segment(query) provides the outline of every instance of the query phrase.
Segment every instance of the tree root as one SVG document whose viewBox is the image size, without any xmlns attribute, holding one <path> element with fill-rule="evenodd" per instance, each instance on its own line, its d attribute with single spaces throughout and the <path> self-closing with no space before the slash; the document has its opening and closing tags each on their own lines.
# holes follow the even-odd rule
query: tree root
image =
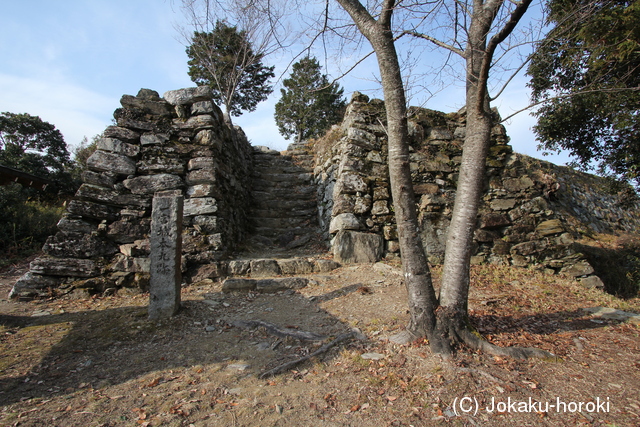
<svg viewBox="0 0 640 427">
<path fill-rule="evenodd" d="M 528 347 L 501 347 L 490 343 L 484 339 L 476 335 L 469 330 L 465 328 L 456 331 L 456 334 L 464 344 L 473 349 L 479 350 L 490 355 L 510 357 L 517 359 L 524 360 L 532 358 L 538 358 L 546 360 L 558 360 L 557 356 L 544 350 Z"/>
<path fill-rule="evenodd" d="M 257 320 L 253 320 L 251 321 L 238 321 L 232 322 L 232 325 L 238 327 L 245 329 L 254 329 L 260 327 L 265 328 L 266 331 L 274 335 L 284 338 L 290 337 L 304 341 L 322 341 L 327 337 L 311 332 L 301 331 L 291 328 L 283 328 L 268 322 Z"/>
<path fill-rule="evenodd" d="M 319 349 L 308 355 L 286 363 L 264 372 L 259 375 L 260 379 L 279 374 L 288 370 L 295 366 L 321 354 L 326 352 L 336 345 L 348 340 L 355 338 L 358 333 L 352 330 L 351 332 L 345 333 L 338 336 L 333 340 L 319 348 Z"/>
</svg>

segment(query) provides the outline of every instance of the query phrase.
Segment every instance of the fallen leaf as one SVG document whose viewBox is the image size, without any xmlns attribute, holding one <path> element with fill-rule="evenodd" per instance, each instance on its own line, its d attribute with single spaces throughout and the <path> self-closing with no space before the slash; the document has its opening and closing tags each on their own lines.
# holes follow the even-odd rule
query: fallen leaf
<svg viewBox="0 0 640 427">
<path fill-rule="evenodd" d="M 149 388 L 154 387 L 158 385 L 161 379 L 159 376 L 158 378 L 156 378 L 145 386 Z"/>
<path fill-rule="evenodd" d="M 386 396 L 387 400 L 391 401 L 392 402 L 396 400 L 397 400 L 398 397 L 396 396 Z"/>
</svg>

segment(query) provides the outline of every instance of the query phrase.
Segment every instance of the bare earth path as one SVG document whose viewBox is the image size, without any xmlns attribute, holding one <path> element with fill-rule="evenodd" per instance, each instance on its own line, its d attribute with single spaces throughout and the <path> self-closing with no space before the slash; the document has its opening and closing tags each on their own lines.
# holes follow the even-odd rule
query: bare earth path
<svg viewBox="0 0 640 427">
<path fill-rule="evenodd" d="M 396 264 L 391 263 L 342 268 L 325 275 L 310 276 L 315 284 L 301 290 L 269 294 L 222 294 L 218 283 L 203 283 L 183 289 L 183 310 L 168 322 L 157 324 L 146 320 L 147 294 L 123 293 L 106 297 L 20 303 L 6 300 L 11 285 L 25 265 L 0 272 L 0 426 L 419 426 L 442 425 L 465 426 L 640 426 L 640 331 L 637 324 L 595 317 L 582 308 L 604 306 L 640 313 L 639 300 L 622 301 L 594 290 L 586 290 L 571 280 L 531 270 L 483 266 L 474 268 L 470 306 L 473 323 L 484 336 L 497 344 L 535 346 L 555 353 L 558 359 L 520 361 L 494 358 L 464 350 L 450 363 L 433 356 L 425 342 L 400 347 L 379 339 L 400 329 L 406 322 L 406 296 Z M 367 338 L 351 340 L 281 375 L 259 379 L 259 373 L 312 352 L 332 338 L 357 327 Z M 325 341 L 307 342 L 274 336 L 265 330 L 236 327 L 241 320 L 257 320 L 326 336 Z"/>
</svg>

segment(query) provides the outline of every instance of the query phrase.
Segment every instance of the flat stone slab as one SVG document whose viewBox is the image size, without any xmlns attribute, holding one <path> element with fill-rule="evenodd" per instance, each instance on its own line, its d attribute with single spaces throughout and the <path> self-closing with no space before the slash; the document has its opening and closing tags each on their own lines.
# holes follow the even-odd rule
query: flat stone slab
<svg viewBox="0 0 640 427">
<path fill-rule="evenodd" d="M 624 322 L 628 321 L 633 324 L 640 325 L 640 315 L 612 308 L 602 307 L 594 307 L 590 308 L 585 308 L 581 309 L 590 313 L 595 317 L 606 319 L 616 320 Z"/>
<path fill-rule="evenodd" d="M 268 293 L 282 291 L 292 289 L 300 289 L 308 286 L 310 280 L 306 278 L 294 277 L 287 277 L 283 278 L 256 279 L 236 278 L 229 278 L 224 281 L 222 285 L 222 292 L 231 292 L 235 291 L 242 292 L 256 291 L 257 292 Z"/>
</svg>

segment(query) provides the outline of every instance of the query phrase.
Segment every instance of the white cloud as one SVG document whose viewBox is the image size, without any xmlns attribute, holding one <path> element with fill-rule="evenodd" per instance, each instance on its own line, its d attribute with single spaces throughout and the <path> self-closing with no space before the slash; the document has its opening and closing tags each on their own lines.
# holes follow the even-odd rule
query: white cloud
<svg viewBox="0 0 640 427">
<path fill-rule="evenodd" d="M 56 126 L 62 133 L 67 143 L 71 146 L 78 145 L 84 136 L 91 137 L 101 132 L 110 124 L 111 114 L 119 105 L 119 98 L 110 98 L 77 85 L 54 80 L 44 80 L 0 74 L 0 93 L 4 94 L 0 100 L 0 112 L 26 113 L 38 116 L 42 119 Z"/>
</svg>

